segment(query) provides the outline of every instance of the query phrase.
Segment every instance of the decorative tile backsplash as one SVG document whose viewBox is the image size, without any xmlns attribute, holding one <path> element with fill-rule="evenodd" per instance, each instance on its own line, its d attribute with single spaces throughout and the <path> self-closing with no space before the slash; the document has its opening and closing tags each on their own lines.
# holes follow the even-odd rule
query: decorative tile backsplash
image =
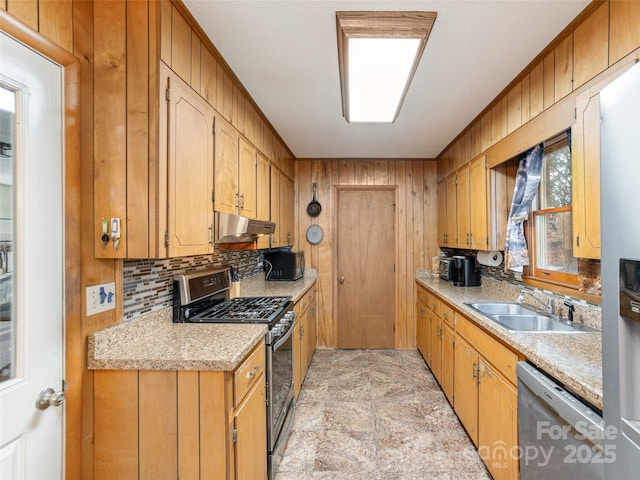
<svg viewBox="0 0 640 480">
<path fill-rule="evenodd" d="M 233 266 L 242 279 L 261 273 L 258 267 L 259 251 L 235 250 L 221 250 L 217 245 L 212 254 L 189 257 L 183 257 L 160 260 L 124 260 L 124 320 L 127 321 L 147 313 L 161 309 L 172 305 L 173 285 L 173 276 L 189 272 L 200 271 L 228 265 Z"/>
</svg>

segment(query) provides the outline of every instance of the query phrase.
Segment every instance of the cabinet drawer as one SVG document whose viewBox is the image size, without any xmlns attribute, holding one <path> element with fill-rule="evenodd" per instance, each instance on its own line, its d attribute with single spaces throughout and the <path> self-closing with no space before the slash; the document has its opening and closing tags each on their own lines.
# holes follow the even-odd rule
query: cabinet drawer
<svg viewBox="0 0 640 480">
<path fill-rule="evenodd" d="M 428 305 L 432 312 L 439 316 L 440 314 L 441 302 L 438 297 L 434 295 L 430 295 L 429 300 L 430 300 Z"/>
<path fill-rule="evenodd" d="M 462 315 L 456 312 L 456 333 L 462 336 L 488 361 L 506 378 L 515 385 L 517 383 L 516 368 L 518 357 L 516 353 L 510 350 Z"/>
<path fill-rule="evenodd" d="M 440 302 L 440 315 L 441 319 L 445 322 L 451 327 L 453 328 L 454 318 L 454 310 L 448 305 L 442 302 Z"/>
<path fill-rule="evenodd" d="M 264 342 L 261 342 L 249 355 L 238 368 L 234 371 L 234 405 L 238 406 L 245 395 L 250 388 L 255 382 L 265 372 L 265 347 Z"/>
<path fill-rule="evenodd" d="M 316 291 L 314 286 L 312 289 L 307 292 L 304 296 L 301 301 L 301 313 L 304 313 L 310 306 L 314 304 L 316 296 Z"/>
</svg>

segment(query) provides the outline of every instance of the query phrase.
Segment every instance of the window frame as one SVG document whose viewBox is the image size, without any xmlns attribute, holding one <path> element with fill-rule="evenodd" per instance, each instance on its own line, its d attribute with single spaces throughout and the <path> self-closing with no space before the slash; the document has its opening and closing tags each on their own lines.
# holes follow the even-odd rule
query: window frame
<svg viewBox="0 0 640 480">
<path fill-rule="evenodd" d="M 573 212 L 573 187 L 572 189 L 572 200 L 571 205 L 565 206 L 534 210 L 533 205 L 530 209 L 528 218 L 526 222 L 525 235 L 529 249 L 529 266 L 525 267 L 523 271 L 525 278 L 535 283 L 539 282 L 566 287 L 572 290 L 578 290 L 579 280 L 579 275 L 571 273 L 556 271 L 537 267 L 537 238 L 536 223 L 537 217 L 555 213 L 568 212 Z M 545 141 L 545 149 L 563 141 L 567 142 L 571 153 L 571 146 L 569 142 L 569 138 L 565 131 Z M 539 186 L 536 198 L 533 203 L 537 202 L 540 194 L 543 177 Z"/>
</svg>

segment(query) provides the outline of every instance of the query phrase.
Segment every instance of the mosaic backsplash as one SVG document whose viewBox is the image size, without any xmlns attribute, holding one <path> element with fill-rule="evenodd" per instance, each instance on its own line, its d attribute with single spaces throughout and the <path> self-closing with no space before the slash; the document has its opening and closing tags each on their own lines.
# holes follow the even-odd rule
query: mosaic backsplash
<svg viewBox="0 0 640 480">
<path fill-rule="evenodd" d="M 232 250 L 220 250 L 217 245 L 212 254 L 199 256 L 174 258 L 162 260 L 124 260 L 124 320 L 127 321 L 147 313 L 158 310 L 172 305 L 173 285 L 173 279 L 175 275 L 230 265 L 240 274 L 241 279 L 251 277 L 261 272 L 258 266 L 260 251 Z"/>
</svg>

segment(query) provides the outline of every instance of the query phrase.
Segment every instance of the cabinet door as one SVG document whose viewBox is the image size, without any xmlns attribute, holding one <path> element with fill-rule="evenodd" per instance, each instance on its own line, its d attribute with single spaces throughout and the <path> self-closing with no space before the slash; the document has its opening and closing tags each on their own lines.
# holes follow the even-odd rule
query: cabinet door
<svg viewBox="0 0 640 480">
<path fill-rule="evenodd" d="M 454 362 L 454 410 L 467 431 L 474 444 L 478 446 L 478 384 L 477 380 L 478 376 L 479 360 L 477 352 L 459 335 L 455 337 Z"/>
<path fill-rule="evenodd" d="M 439 317 L 432 313 L 431 316 L 430 334 L 431 346 L 431 363 L 430 367 L 433 374 L 437 381 L 441 384 L 441 354 L 442 350 L 441 331 L 441 322 Z"/>
<path fill-rule="evenodd" d="M 574 257 L 585 258 L 601 258 L 600 203 L 600 97 L 599 92 L 580 96 L 576 101 L 576 123 L 573 130 L 572 141 L 573 151 L 572 155 L 573 221 L 573 230 L 574 236 L 573 251 Z"/>
<path fill-rule="evenodd" d="M 270 220 L 270 180 L 269 163 L 268 159 L 260 154 L 258 154 L 257 175 L 257 206 L 256 217 L 261 220 Z M 258 248 L 268 248 L 270 239 L 268 235 L 263 235 L 258 238 Z"/>
<path fill-rule="evenodd" d="M 289 246 L 294 244 L 294 205 L 295 201 L 294 182 L 287 177 L 281 174 L 280 181 L 280 219 L 282 228 L 280 234 L 280 244 Z"/>
<path fill-rule="evenodd" d="M 478 410 L 479 414 L 478 439 L 479 452 L 492 476 L 496 480 L 518 480 L 518 460 L 517 455 L 510 455 L 512 448 L 518 446 L 517 417 L 517 390 L 513 385 L 504 379 L 482 359 L 480 359 L 480 382 L 478 390 Z"/>
<path fill-rule="evenodd" d="M 457 171 L 456 188 L 457 216 L 457 246 L 460 248 L 469 248 L 470 244 L 470 222 L 469 189 L 469 166 L 467 165 Z"/>
<path fill-rule="evenodd" d="M 213 183 L 214 140 L 213 133 L 214 111 L 208 104 L 179 78 L 171 72 L 170 77 L 170 99 L 168 103 L 168 124 L 167 147 L 168 171 L 167 219 L 168 241 L 167 255 L 171 257 L 206 253 L 211 252 L 210 233 L 213 217 L 212 191 Z"/>
<path fill-rule="evenodd" d="M 315 301 L 310 306 L 307 312 L 307 324 L 308 328 L 306 333 L 307 345 L 307 369 L 309 367 L 316 349 L 317 341 L 317 311 Z"/>
<path fill-rule="evenodd" d="M 482 155 L 474 160 L 469 165 L 469 198 L 470 220 L 470 248 L 476 250 L 488 250 L 488 236 L 487 213 L 488 209 L 487 184 L 486 156 Z"/>
<path fill-rule="evenodd" d="M 447 183 L 445 180 L 439 182 L 437 188 L 438 210 L 438 246 L 447 246 Z"/>
<path fill-rule="evenodd" d="M 276 228 L 275 233 L 270 236 L 270 244 L 272 248 L 280 246 L 280 232 L 282 228 L 280 217 L 280 171 L 272 164 L 270 168 L 270 220 L 276 223 Z"/>
<path fill-rule="evenodd" d="M 452 173 L 446 180 L 446 245 L 450 247 L 454 247 L 458 246 L 457 231 L 457 208 L 456 185 L 456 175 Z"/>
<path fill-rule="evenodd" d="M 266 451 L 267 451 L 266 438 L 265 378 L 263 374 L 244 401 L 235 412 L 235 427 L 237 435 L 237 440 L 235 444 L 235 471 L 237 480 L 255 480 L 267 478 Z"/>
<path fill-rule="evenodd" d="M 450 404 L 453 404 L 454 382 L 454 333 L 452 328 L 442 321 L 441 335 L 442 339 L 441 366 L 441 387 Z"/>
<path fill-rule="evenodd" d="M 255 147 L 240 137 L 239 144 L 239 197 L 239 213 L 244 216 L 250 218 L 257 218 L 257 152 Z"/>
<path fill-rule="evenodd" d="M 421 301 L 416 301 L 416 310 L 417 314 L 416 323 L 416 346 L 422 355 L 425 360 L 427 359 L 425 342 L 427 337 L 425 330 L 426 330 L 428 322 L 427 323 L 428 310 Z"/>
<path fill-rule="evenodd" d="M 215 134 L 215 210 L 234 214 L 238 214 L 238 194 L 239 190 L 238 179 L 239 166 L 238 149 L 238 135 L 235 129 L 219 115 L 216 115 Z"/>
</svg>

